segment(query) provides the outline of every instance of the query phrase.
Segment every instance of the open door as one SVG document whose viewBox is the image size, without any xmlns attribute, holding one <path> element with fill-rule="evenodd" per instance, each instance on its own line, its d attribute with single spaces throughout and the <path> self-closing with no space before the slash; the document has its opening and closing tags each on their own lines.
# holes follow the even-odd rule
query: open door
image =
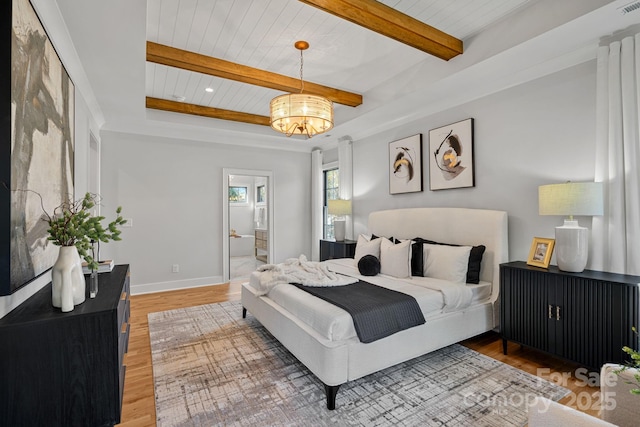
<svg viewBox="0 0 640 427">
<path fill-rule="evenodd" d="M 224 169 L 223 172 L 223 276 L 225 281 L 234 280 L 247 280 L 251 272 L 256 270 L 260 265 L 271 262 L 274 253 L 273 204 L 273 175 L 271 171 L 232 169 Z"/>
</svg>

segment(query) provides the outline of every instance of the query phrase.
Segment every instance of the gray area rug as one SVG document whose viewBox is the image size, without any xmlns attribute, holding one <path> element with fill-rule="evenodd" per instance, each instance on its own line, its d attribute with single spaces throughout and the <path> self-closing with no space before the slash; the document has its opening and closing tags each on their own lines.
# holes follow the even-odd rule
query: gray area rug
<svg viewBox="0 0 640 427">
<path fill-rule="evenodd" d="M 240 302 L 226 302 L 148 314 L 151 342 L 158 426 L 384 426 L 521 426 L 527 423 L 526 404 L 537 394 L 557 401 L 570 392 L 566 389 L 456 344 L 343 385 L 339 390 L 334 411 L 327 410 L 323 385 L 249 314 L 242 320 Z"/>
</svg>

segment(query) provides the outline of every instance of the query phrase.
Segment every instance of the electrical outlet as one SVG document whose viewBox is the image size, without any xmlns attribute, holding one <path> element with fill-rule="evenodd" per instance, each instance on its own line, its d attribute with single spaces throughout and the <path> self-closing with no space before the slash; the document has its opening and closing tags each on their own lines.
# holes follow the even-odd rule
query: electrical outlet
<svg viewBox="0 0 640 427">
<path fill-rule="evenodd" d="M 121 226 L 124 228 L 128 228 L 133 227 L 133 219 L 131 218 L 123 218 L 127 221 Z"/>
<path fill-rule="evenodd" d="M 174 273 L 178 273 L 179 271 L 179 264 L 173 264 L 172 267 L 172 272 Z"/>
</svg>

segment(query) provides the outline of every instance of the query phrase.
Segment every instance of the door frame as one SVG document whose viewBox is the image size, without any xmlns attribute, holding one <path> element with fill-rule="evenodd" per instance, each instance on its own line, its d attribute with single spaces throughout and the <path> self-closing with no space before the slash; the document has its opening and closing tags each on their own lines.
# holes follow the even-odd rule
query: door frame
<svg viewBox="0 0 640 427">
<path fill-rule="evenodd" d="M 226 282 L 230 280 L 229 224 L 229 177 L 232 175 L 238 175 L 260 177 L 267 177 L 267 231 L 268 236 L 267 253 L 267 263 L 271 263 L 275 259 L 274 230 L 274 189 L 273 172 L 266 170 L 238 169 L 232 168 L 223 168 L 222 213 L 222 223 L 223 248 L 222 252 L 223 280 Z"/>
</svg>

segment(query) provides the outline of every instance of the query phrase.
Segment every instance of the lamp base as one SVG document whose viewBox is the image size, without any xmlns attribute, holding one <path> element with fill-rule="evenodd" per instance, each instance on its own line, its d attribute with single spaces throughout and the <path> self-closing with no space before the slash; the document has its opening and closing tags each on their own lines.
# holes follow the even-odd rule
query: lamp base
<svg viewBox="0 0 640 427">
<path fill-rule="evenodd" d="M 568 272 L 581 272 L 585 269 L 588 258 L 588 229 L 578 225 L 578 221 L 574 220 L 565 220 L 563 226 L 555 227 L 555 234 L 556 240 L 555 245 L 557 266 L 560 270 Z"/>
<path fill-rule="evenodd" d="M 344 241 L 345 239 L 345 225 L 346 221 L 343 219 L 334 219 L 333 223 L 334 227 L 334 236 L 336 241 Z"/>
</svg>

